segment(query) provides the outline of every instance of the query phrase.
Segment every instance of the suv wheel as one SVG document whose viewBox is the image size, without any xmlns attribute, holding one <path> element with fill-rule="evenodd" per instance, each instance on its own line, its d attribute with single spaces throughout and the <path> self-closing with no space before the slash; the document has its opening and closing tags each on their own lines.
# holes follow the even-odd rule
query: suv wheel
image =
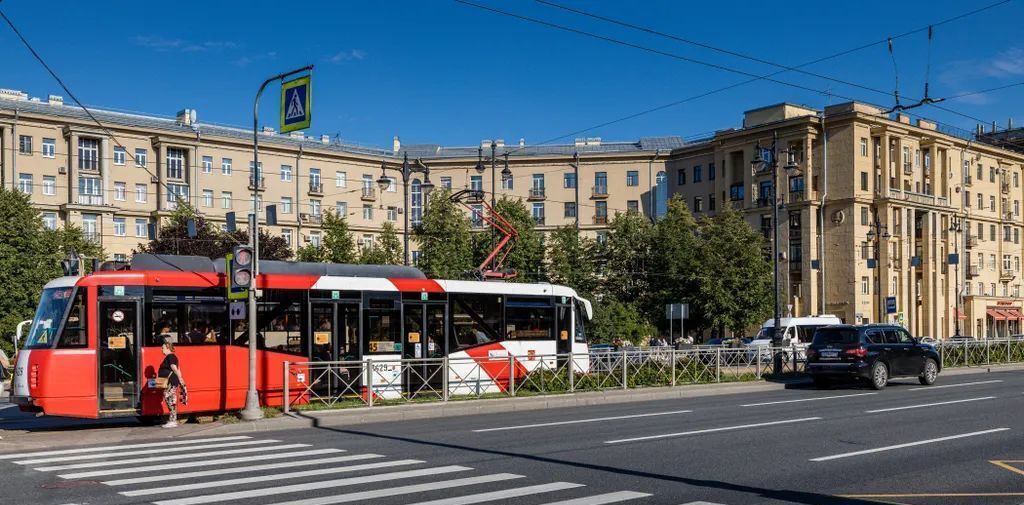
<svg viewBox="0 0 1024 505">
<path fill-rule="evenodd" d="M 886 365 L 880 361 L 876 361 L 871 370 L 870 383 L 871 387 L 876 390 L 880 390 L 886 387 L 889 377 L 888 369 Z"/>
<path fill-rule="evenodd" d="M 938 367 L 936 363 L 933 359 L 927 359 L 924 366 L 924 370 L 919 379 L 920 384 L 928 386 L 934 384 L 937 378 L 938 371 Z"/>
</svg>

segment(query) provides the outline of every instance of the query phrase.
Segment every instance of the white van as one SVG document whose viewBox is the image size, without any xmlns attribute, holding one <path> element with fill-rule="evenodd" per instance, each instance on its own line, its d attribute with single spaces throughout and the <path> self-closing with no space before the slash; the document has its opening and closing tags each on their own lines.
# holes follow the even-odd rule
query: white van
<svg viewBox="0 0 1024 505">
<path fill-rule="evenodd" d="M 785 347 L 795 346 L 803 348 L 811 343 L 815 331 L 819 328 L 826 326 L 844 324 L 836 315 L 804 316 L 802 317 L 780 318 L 780 326 L 785 329 L 781 339 L 781 345 Z M 775 334 L 774 319 L 769 319 L 762 326 L 756 338 L 750 342 L 747 346 L 771 346 Z"/>
</svg>

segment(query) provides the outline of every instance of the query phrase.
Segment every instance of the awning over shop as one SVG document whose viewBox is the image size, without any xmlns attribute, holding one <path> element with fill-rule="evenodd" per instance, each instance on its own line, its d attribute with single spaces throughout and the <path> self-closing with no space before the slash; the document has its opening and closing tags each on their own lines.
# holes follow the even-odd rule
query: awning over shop
<svg viewBox="0 0 1024 505">
<path fill-rule="evenodd" d="M 1005 314 L 998 310 L 989 308 L 991 309 L 987 309 L 987 315 L 995 320 L 1006 320 L 1007 318 Z"/>
<path fill-rule="evenodd" d="M 1007 316 L 1009 320 L 1019 320 L 1024 319 L 1024 315 L 1019 310 L 1015 308 L 1005 309 L 1003 311 Z"/>
</svg>

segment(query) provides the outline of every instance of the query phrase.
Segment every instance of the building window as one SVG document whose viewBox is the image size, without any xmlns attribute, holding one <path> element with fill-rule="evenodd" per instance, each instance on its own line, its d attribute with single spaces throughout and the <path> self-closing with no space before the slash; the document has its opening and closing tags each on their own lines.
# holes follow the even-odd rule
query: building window
<svg viewBox="0 0 1024 505">
<path fill-rule="evenodd" d="M 202 156 L 202 171 L 204 174 L 208 174 L 212 173 L 212 166 L 213 160 L 212 156 Z"/>
<path fill-rule="evenodd" d="M 321 188 L 321 172 L 319 168 L 310 168 L 309 176 L 310 184 L 310 188 Z M 284 176 L 284 170 L 285 166 L 282 166 L 282 181 Z M 291 176 L 291 169 L 289 166 L 288 170 L 289 176 L 289 181 Z"/>
<path fill-rule="evenodd" d="M 989 172 L 989 178 L 991 183 L 994 183 L 996 179 L 996 170 L 994 167 L 990 167 Z"/>
<path fill-rule="evenodd" d="M 870 286 L 868 277 L 862 275 L 861 280 L 861 294 L 866 295 L 870 294 Z"/>
<path fill-rule="evenodd" d="M 636 200 L 627 200 L 627 212 L 629 212 L 634 213 L 639 212 L 639 202 Z"/>
<path fill-rule="evenodd" d="M 626 186 L 631 187 L 638 186 L 639 182 L 638 171 L 627 171 L 626 176 Z"/>
<path fill-rule="evenodd" d="M 96 139 L 84 138 L 80 138 L 78 148 L 78 169 L 97 170 L 99 169 L 98 141 Z"/>
<path fill-rule="evenodd" d="M 362 217 L 364 220 L 371 221 L 373 218 L 373 209 L 372 205 L 368 204 L 364 204 L 362 208 Z"/>
<path fill-rule="evenodd" d="M 233 207 L 233 203 L 232 192 L 228 192 L 222 191 L 221 194 L 221 203 L 222 209 L 230 209 Z"/>
<path fill-rule="evenodd" d="M 410 203 L 410 219 L 414 225 L 418 225 L 422 221 L 423 209 L 423 197 L 422 184 L 420 180 L 418 178 L 411 180 Z"/>
<path fill-rule="evenodd" d="M 684 168 L 680 168 L 677 172 L 677 185 L 685 185 L 687 182 L 686 169 Z"/>
<path fill-rule="evenodd" d="M 445 189 L 450 191 L 452 188 L 452 178 L 449 176 L 442 176 L 440 179 L 441 187 Z"/>
<path fill-rule="evenodd" d="M 605 172 L 595 172 L 595 187 L 594 192 L 597 194 L 608 194 L 607 173 Z"/>
<path fill-rule="evenodd" d="M 135 221 L 135 237 L 148 237 L 148 219 L 136 218 Z"/>
<path fill-rule="evenodd" d="M 993 223 L 993 225 L 990 225 L 990 240 L 992 241 L 996 241 L 996 227 Z"/>
<path fill-rule="evenodd" d="M 214 194 L 212 190 L 203 190 L 202 201 L 202 205 L 208 208 L 213 206 Z"/>
<path fill-rule="evenodd" d="M 125 218 L 114 217 L 113 220 L 114 236 L 126 236 L 126 222 Z"/>
<path fill-rule="evenodd" d="M 175 148 L 168 148 L 167 151 L 167 159 L 166 157 L 167 167 L 166 174 L 169 179 L 175 179 L 179 180 L 184 179 L 184 163 L 185 155 L 184 150 Z"/>
<path fill-rule="evenodd" d="M 996 258 L 995 254 L 990 254 L 989 257 L 989 268 L 992 272 L 996 270 Z"/>
<path fill-rule="evenodd" d="M 249 161 L 249 178 L 251 182 L 256 176 L 258 172 L 261 179 L 265 177 L 263 167 L 263 162 L 259 162 L 258 171 L 254 165 L 253 161 Z"/>
<path fill-rule="evenodd" d="M 89 205 L 103 205 L 103 197 L 99 178 L 91 177 L 79 177 L 79 192 L 78 203 Z"/>
<path fill-rule="evenodd" d="M 18 186 L 20 191 L 27 194 L 33 194 L 33 174 L 24 173 L 19 174 Z"/>
<path fill-rule="evenodd" d="M 50 212 L 46 212 L 42 214 L 43 223 L 45 228 L 51 230 L 56 230 L 57 226 L 57 218 L 56 213 Z"/>
<path fill-rule="evenodd" d="M 868 207 L 865 206 L 861 208 L 861 224 L 867 226 L 865 225 L 869 225 L 870 219 L 870 212 Z"/>
<path fill-rule="evenodd" d="M 741 183 L 735 183 L 730 186 L 730 200 L 735 201 L 742 201 L 744 198 L 744 185 Z"/>
<path fill-rule="evenodd" d="M 564 218 L 576 218 L 577 214 L 577 208 L 575 202 L 564 202 Z"/>
<path fill-rule="evenodd" d="M 147 196 L 148 188 L 146 184 L 135 184 L 135 203 L 147 203 Z"/>
<path fill-rule="evenodd" d="M 501 188 L 504 190 L 514 190 L 514 177 L 511 176 L 507 178 L 502 177 L 501 182 Z"/>
<path fill-rule="evenodd" d="M 472 175 L 470 181 L 470 189 L 474 191 L 482 191 L 483 189 L 482 176 L 478 175 Z"/>
<path fill-rule="evenodd" d="M 868 156 L 868 142 L 867 138 L 861 138 L 860 141 L 860 154 L 863 158 Z"/>
<path fill-rule="evenodd" d="M 861 191 L 868 191 L 868 180 L 869 182 L 868 172 L 862 171 L 860 174 L 860 181 Z"/>
<path fill-rule="evenodd" d="M 713 163 L 709 163 L 708 166 L 708 180 L 715 180 L 716 176 L 715 169 L 715 164 Z"/>
<path fill-rule="evenodd" d="M 421 257 L 421 252 L 417 250 L 413 250 L 415 251 L 411 251 L 411 256 L 412 264 L 417 266 L 419 262 Z"/>
<path fill-rule="evenodd" d="M 544 203 L 535 202 L 532 206 L 532 216 L 536 224 L 543 225 L 545 218 L 545 207 Z"/>
<path fill-rule="evenodd" d="M 310 244 L 316 247 L 320 247 L 321 243 L 321 235 L 319 231 L 310 232 L 309 240 Z"/>
<path fill-rule="evenodd" d="M 43 194 L 46 195 L 51 196 L 55 195 L 56 182 L 56 178 L 53 176 L 43 176 Z"/>
<path fill-rule="evenodd" d="M 701 165 L 697 165 L 693 167 L 693 182 L 695 183 L 702 182 L 703 172 Z"/>
<path fill-rule="evenodd" d="M 471 214 L 470 216 L 471 226 L 476 227 L 480 227 L 484 225 L 483 216 L 483 206 L 479 204 L 472 204 L 471 207 Z"/>
<path fill-rule="evenodd" d="M 135 163 L 137 167 L 145 168 L 148 163 L 148 151 L 143 148 L 137 148 L 135 151 Z"/>
<path fill-rule="evenodd" d="M 545 179 L 544 174 L 532 174 L 532 184 L 531 189 L 537 191 L 542 194 L 545 187 Z"/>
<path fill-rule="evenodd" d="M 335 211 L 337 215 L 341 218 L 347 218 L 348 213 L 347 208 L 347 202 L 337 201 L 335 207 Z"/>
<path fill-rule="evenodd" d="M 703 198 L 701 197 L 694 197 L 694 211 L 697 212 L 703 212 Z"/>
<path fill-rule="evenodd" d="M 388 180 L 388 185 L 386 189 L 387 192 L 396 192 L 397 190 L 397 179 L 394 177 L 389 177 L 391 176 L 385 178 Z"/>
<path fill-rule="evenodd" d="M 995 196 L 991 195 L 989 197 L 989 209 L 993 211 L 996 211 Z"/>
<path fill-rule="evenodd" d="M 42 138 L 42 156 L 45 158 L 55 158 L 55 147 L 56 141 L 52 138 Z"/>
<path fill-rule="evenodd" d="M 336 171 L 335 178 L 335 186 L 338 188 L 343 188 L 347 187 L 347 173 L 343 171 Z"/>
<path fill-rule="evenodd" d="M 368 234 L 363 234 L 361 238 L 357 242 L 359 247 L 365 250 L 371 249 L 374 244 L 374 240 L 372 235 Z"/>
<path fill-rule="evenodd" d="M 167 201 L 169 209 L 176 209 L 179 201 L 186 204 L 189 202 L 189 186 L 185 184 L 168 184 Z"/>
<path fill-rule="evenodd" d="M 708 195 L 708 207 L 709 211 L 715 211 L 716 209 L 716 202 L 715 195 L 712 193 Z M 709 174 L 711 173 L 710 171 Z"/>
<path fill-rule="evenodd" d="M 595 224 L 608 224 L 608 210 L 606 201 L 596 201 L 595 204 L 595 216 L 596 220 Z"/>
<path fill-rule="evenodd" d="M 321 216 L 321 200 L 311 199 L 309 203 L 310 207 L 310 214 L 313 216 Z"/>
<path fill-rule="evenodd" d="M 31 136 L 21 135 L 19 138 L 19 153 L 24 154 L 31 155 L 33 151 L 32 140 L 33 140 Z"/>
<path fill-rule="evenodd" d="M 222 175 L 229 176 L 232 174 L 232 159 L 228 158 L 222 158 L 221 165 L 221 169 Z"/>
<path fill-rule="evenodd" d="M 126 161 L 126 153 L 124 148 L 119 146 L 115 146 L 113 153 L 113 163 L 116 165 L 125 165 Z"/>
<path fill-rule="evenodd" d="M 280 204 L 281 208 L 281 214 L 292 214 L 292 197 L 282 197 Z"/>
<path fill-rule="evenodd" d="M 290 182 L 292 179 L 292 167 L 289 165 L 280 165 L 280 180 L 283 182 Z M 311 185 L 312 183 L 312 177 L 313 173 L 311 169 L 310 175 L 311 177 Z M 319 172 L 317 169 L 317 179 L 319 179 Z"/>
<path fill-rule="evenodd" d="M 118 201 L 126 201 L 126 182 L 114 182 L 114 188 L 115 192 L 114 199 Z"/>
<path fill-rule="evenodd" d="M 978 192 L 977 197 L 977 206 L 979 210 L 984 210 L 984 196 Z"/>
<path fill-rule="evenodd" d="M 281 229 L 281 237 L 285 242 L 288 247 L 292 247 L 292 229 Z"/>
<path fill-rule="evenodd" d="M 564 173 L 563 176 L 563 188 L 576 188 L 577 184 L 576 173 Z"/>
<path fill-rule="evenodd" d="M 397 208 L 393 206 L 386 207 L 386 216 L 387 220 L 392 222 L 397 221 L 397 214 L 398 216 Z"/>
</svg>

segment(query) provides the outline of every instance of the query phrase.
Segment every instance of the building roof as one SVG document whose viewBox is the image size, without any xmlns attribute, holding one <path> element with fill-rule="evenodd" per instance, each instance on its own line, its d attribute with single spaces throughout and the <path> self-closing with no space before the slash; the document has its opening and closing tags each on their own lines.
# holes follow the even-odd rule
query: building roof
<svg viewBox="0 0 1024 505">
<path fill-rule="evenodd" d="M 506 152 L 511 156 L 570 156 L 577 152 L 581 155 L 615 153 L 669 151 L 676 148 L 682 147 L 686 144 L 680 136 L 661 136 L 659 137 L 642 137 L 636 142 L 602 142 L 598 139 L 582 139 L 572 144 L 554 144 L 532 145 L 509 144 L 499 145 L 496 149 L 497 156 L 503 156 Z M 476 157 L 481 146 L 467 146 L 447 147 L 436 144 L 411 144 L 400 147 L 399 156 L 408 153 L 410 158 L 457 158 Z M 488 144 L 484 148 L 485 156 L 490 156 L 490 148 Z"/>
</svg>

